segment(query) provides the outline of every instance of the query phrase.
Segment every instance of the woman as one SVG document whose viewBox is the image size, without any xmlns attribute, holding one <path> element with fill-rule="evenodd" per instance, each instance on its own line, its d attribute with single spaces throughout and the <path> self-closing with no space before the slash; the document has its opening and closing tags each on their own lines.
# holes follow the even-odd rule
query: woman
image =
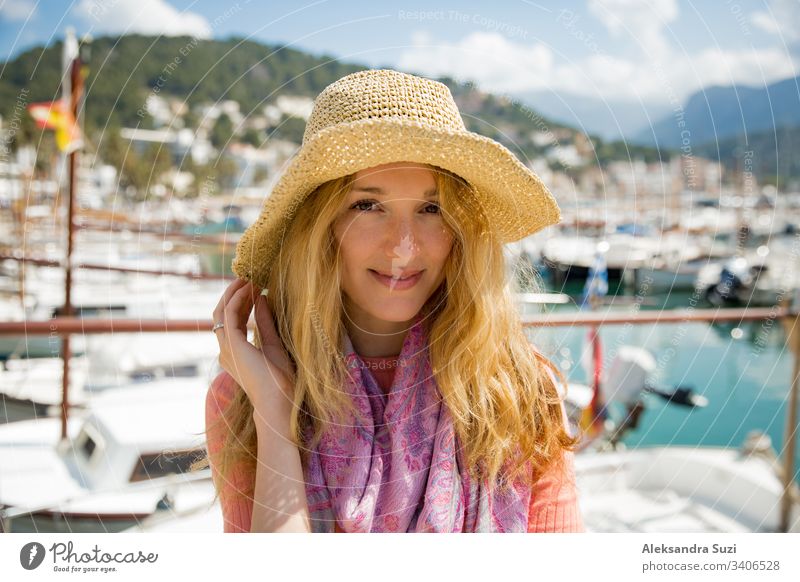
<svg viewBox="0 0 800 582">
<path fill-rule="evenodd" d="M 341 78 L 317 96 L 300 148 L 274 188 L 260 216 L 239 241 L 232 269 L 240 277 L 226 290 L 213 314 L 223 370 L 213 381 L 206 401 L 209 463 L 223 509 L 225 531 L 378 532 L 401 531 L 471 532 L 582 531 L 571 458 L 577 439 L 569 434 L 553 366 L 526 340 L 506 277 L 503 246 L 561 220 L 557 204 L 539 179 L 499 143 L 466 130 L 450 91 L 442 83 L 390 70 L 367 70 Z M 255 346 L 247 341 L 246 324 L 255 309 Z"/>
</svg>

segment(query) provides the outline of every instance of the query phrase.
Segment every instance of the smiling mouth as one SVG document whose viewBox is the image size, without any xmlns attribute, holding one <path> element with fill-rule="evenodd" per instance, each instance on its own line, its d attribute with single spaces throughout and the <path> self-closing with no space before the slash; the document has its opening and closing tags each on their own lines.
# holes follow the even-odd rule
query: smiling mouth
<svg viewBox="0 0 800 582">
<path fill-rule="evenodd" d="M 369 269 L 369 271 L 378 282 L 394 291 L 402 291 L 409 290 L 417 285 L 423 276 L 424 270 L 420 271 L 413 275 L 403 278 L 396 278 L 383 275 L 373 269 Z"/>
<path fill-rule="evenodd" d="M 387 275 L 372 269 L 368 269 L 373 273 L 385 278 L 394 280 L 395 281 L 403 281 L 418 277 L 423 271 L 423 270 L 418 271 L 413 274 L 401 277 L 396 277 L 391 275 Z"/>
</svg>

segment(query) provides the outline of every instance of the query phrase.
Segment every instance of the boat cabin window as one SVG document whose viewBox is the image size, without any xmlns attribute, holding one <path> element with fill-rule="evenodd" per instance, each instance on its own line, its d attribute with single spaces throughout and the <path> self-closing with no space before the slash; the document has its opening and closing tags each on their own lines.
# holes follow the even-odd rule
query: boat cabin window
<svg viewBox="0 0 800 582">
<path fill-rule="evenodd" d="M 199 369 L 197 364 L 190 364 L 179 366 L 168 366 L 145 369 L 139 369 L 134 371 L 129 374 L 129 379 L 133 382 L 137 383 L 142 382 L 151 382 L 161 377 L 195 377 L 199 376 Z"/>
<path fill-rule="evenodd" d="M 87 458 L 91 458 L 93 453 L 96 448 L 96 443 L 91 437 L 87 437 L 83 444 L 82 448 L 87 457 Z"/>
<path fill-rule="evenodd" d="M 75 441 L 75 448 L 85 459 L 89 463 L 94 463 L 103 453 L 105 446 L 105 442 L 102 436 L 92 426 L 87 424 L 82 427 Z"/>
<path fill-rule="evenodd" d="M 113 315 L 124 316 L 128 313 L 125 305 L 84 305 L 82 306 L 73 306 L 73 311 L 74 317 L 104 317 Z M 51 318 L 63 316 L 63 306 L 58 306 L 51 310 Z"/>
<path fill-rule="evenodd" d="M 199 375 L 198 364 L 187 364 L 189 365 L 175 366 L 170 366 L 165 369 L 165 377 L 195 377 Z"/>
<path fill-rule="evenodd" d="M 191 464 L 196 461 L 202 453 L 202 449 L 189 450 L 173 452 L 149 453 L 142 454 L 139 458 L 129 481 L 134 482 L 161 477 L 171 474 L 177 474 L 189 472 Z"/>
<path fill-rule="evenodd" d="M 141 369 L 131 372 L 129 375 L 129 379 L 134 382 L 150 382 L 156 379 L 157 374 L 156 370 L 152 369 Z"/>
</svg>

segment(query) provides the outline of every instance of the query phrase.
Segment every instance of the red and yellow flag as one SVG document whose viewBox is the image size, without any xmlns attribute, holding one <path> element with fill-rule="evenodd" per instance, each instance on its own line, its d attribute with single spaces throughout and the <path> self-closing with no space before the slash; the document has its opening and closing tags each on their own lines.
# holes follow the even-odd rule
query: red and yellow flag
<svg viewBox="0 0 800 582">
<path fill-rule="evenodd" d="M 579 423 L 587 439 L 593 439 L 601 435 L 604 429 L 604 424 L 607 417 L 607 413 L 601 390 L 603 356 L 599 333 L 597 327 L 588 329 L 587 340 L 591 348 L 591 355 L 593 376 L 592 380 L 593 394 L 590 405 L 582 411 Z"/>
<path fill-rule="evenodd" d="M 35 103 L 28 105 L 28 110 L 38 127 L 45 129 L 55 129 L 56 144 L 62 152 L 70 152 L 82 146 L 82 138 L 80 129 L 70 109 L 66 107 L 63 100 Z"/>
</svg>

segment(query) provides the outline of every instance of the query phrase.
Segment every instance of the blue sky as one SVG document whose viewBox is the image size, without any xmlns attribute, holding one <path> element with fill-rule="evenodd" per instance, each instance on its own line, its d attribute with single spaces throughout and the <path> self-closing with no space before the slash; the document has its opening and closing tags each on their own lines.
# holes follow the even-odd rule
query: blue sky
<svg viewBox="0 0 800 582">
<path fill-rule="evenodd" d="M 679 100 L 702 86 L 740 84 L 758 85 L 797 75 L 795 64 L 800 33 L 800 4 L 795 0 L 728 0 L 691 2 L 676 0 L 570 0 L 559 2 L 512 0 L 501 2 L 454 1 L 354 2 L 319 0 L 310 2 L 187 0 L 0 0 L 0 55 L 7 59 L 26 49 L 62 37 L 66 26 L 73 26 L 79 34 L 90 32 L 96 36 L 129 32 L 157 34 L 190 34 L 205 38 L 224 38 L 234 35 L 271 43 L 284 43 L 305 50 L 371 66 L 391 66 L 421 74 L 454 76 L 499 93 L 522 94 L 539 91 L 560 91 L 608 100 L 647 99 L 667 103 L 673 95 Z"/>
</svg>

